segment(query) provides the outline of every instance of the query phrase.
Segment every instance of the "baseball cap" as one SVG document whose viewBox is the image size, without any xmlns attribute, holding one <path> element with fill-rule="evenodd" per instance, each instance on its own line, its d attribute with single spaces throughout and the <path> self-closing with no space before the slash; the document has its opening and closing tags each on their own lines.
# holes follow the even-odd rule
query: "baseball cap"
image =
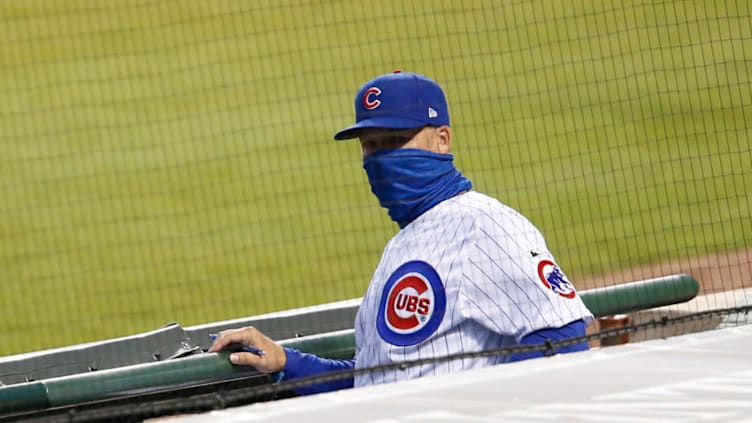
<svg viewBox="0 0 752 423">
<path fill-rule="evenodd" d="M 409 129 L 425 126 L 435 126 L 450 125 L 447 102 L 443 90 L 436 82 L 425 76 L 409 72 L 393 71 L 395 72 L 379 76 L 367 82 L 359 89 L 354 99 L 356 123 L 339 131 L 334 136 L 335 141 L 356 138 L 360 130 L 367 128 Z"/>
</svg>

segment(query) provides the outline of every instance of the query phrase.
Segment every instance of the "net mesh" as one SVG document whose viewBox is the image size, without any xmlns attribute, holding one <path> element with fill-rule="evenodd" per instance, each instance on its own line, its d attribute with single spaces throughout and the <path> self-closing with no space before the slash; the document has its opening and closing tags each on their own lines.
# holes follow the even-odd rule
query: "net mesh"
<svg viewBox="0 0 752 423">
<path fill-rule="evenodd" d="M 610 1 L 569 4 L 548 1 L 372 2 L 285 0 L 268 3 L 233 1 L 34 1 L 4 1 L 0 7 L 0 141 L 4 146 L 0 167 L 0 329 L 5 335 L 0 356 L 144 332 L 172 321 L 192 325 L 363 296 L 384 245 L 397 229 L 369 191 L 357 142 L 334 143 L 332 133 L 352 122 L 352 99 L 357 87 L 372 77 L 398 68 L 427 75 L 441 83 L 449 99 L 457 165 L 478 189 L 519 210 L 543 232 L 554 255 L 580 291 L 669 274 L 687 273 L 699 280 L 706 303 L 685 311 L 701 313 L 706 309 L 733 309 L 752 287 L 752 199 L 751 94 L 752 20 L 749 1 Z M 746 313 L 730 324 L 749 323 Z"/>
</svg>

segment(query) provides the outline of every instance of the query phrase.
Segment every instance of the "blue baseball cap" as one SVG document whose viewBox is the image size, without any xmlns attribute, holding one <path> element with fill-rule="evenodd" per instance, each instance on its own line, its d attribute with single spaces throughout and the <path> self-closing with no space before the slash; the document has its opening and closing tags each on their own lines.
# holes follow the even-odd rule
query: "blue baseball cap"
<svg viewBox="0 0 752 423">
<path fill-rule="evenodd" d="M 379 76 L 365 83 L 359 90 L 354 99 L 356 123 L 341 130 L 334 135 L 334 140 L 342 140 L 356 138 L 360 130 L 367 128 L 409 129 L 427 126 L 441 126 L 450 124 L 447 102 L 443 90 L 436 82 L 422 75 L 406 72 L 396 71 L 392 73 Z"/>
</svg>

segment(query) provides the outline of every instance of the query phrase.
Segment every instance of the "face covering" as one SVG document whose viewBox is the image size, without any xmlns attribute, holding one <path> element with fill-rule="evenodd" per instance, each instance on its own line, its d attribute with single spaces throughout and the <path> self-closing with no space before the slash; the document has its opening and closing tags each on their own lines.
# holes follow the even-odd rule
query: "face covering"
<svg viewBox="0 0 752 423">
<path fill-rule="evenodd" d="M 472 189 L 471 181 L 466 178 L 453 166 L 453 154 L 441 154 L 419 149 L 397 149 L 377 151 L 365 157 L 363 165 L 368 177 L 372 191 L 383 207 L 387 209 L 392 220 L 403 228 L 435 205 L 460 193 Z"/>
</svg>

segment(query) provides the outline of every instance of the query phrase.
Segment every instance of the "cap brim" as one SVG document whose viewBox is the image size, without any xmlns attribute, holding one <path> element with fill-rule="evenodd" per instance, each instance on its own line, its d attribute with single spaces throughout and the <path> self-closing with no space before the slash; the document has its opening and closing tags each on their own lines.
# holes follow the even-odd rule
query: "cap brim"
<svg viewBox="0 0 752 423">
<path fill-rule="evenodd" d="M 427 125 L 427 122 L 401 118 L 392 118 L 381 117 L 375 118 L 365 119 L 353 125 L 347 127 L 337 132 L 334 136 L 334 140 L 344 140 L 356 138 L 363 129 L 374 128 L 403 129 L 408 129 L 422 127 Z"/>
</svg>

